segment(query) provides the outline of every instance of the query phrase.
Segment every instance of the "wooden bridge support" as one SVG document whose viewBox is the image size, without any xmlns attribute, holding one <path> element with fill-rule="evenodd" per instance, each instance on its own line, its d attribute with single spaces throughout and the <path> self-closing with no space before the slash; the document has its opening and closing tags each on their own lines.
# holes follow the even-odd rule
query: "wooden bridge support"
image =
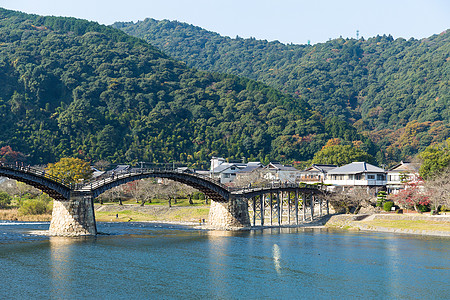
<svg viewBox="0 0 450 300">
<path fill-rule="evenodd" d="M 265 195 L 263 194 L 261 195 L 260 196 L 260 202 L 261 208 L 260 206 L 261 212 L 261 226 L 264 226 L 265 210 L 265 204 L 264 206 L 265 202 L 264 199 Z"/>
<path fill-rule="evenodd" d="M 93 204 L 93 198 L 90 196 L 75 196 L 71 195 L 69 200 L 53 200 L 53 207 L 52 218 L 49 230 L 49 234 L 53 236 L 75 236 L 96 235 L 97 233 Z"/>
<path fill-rule="evenodd" d="M 299 208 L 298 203 L 298 190 L 296 190 L 295 193 L 295 213 L 296 225 L 298 225 L 299 224 L 298 209 Z"/>
<path fill-rule="evenodd" d="M 282 216 L 283 212 L 282 208 L 283 204 L 283 200 L 284 199 L 280 198 L 280 191 L 278 191 L 277 194 L 277 209 L 278 225 L 280 226 L 282 223 Z M 281 192 L 281 197 L 283 196 L 283 192 Z"/>
<path fill-rule="evenodd" d="M 302 196 L 302 222 L 304 223 L 306 220 L 306 205 L 307 207 L 306 200 L 306 194 L 303 193 Z"/>
<path fill-rule="evenodd" d="M 270 225 L 273 225 L 272 220 L 273 222 L 273 195 L 271 192 L 269 197 L 270 207 Z"/>
</svg>

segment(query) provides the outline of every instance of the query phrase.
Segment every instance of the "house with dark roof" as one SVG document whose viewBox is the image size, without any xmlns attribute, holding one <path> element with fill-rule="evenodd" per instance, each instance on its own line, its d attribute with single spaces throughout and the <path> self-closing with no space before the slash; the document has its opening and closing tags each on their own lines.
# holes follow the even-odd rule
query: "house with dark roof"
<svg viewBox="0 0 450 300">
<path fill-rule="evenodd" d="M 333 169 L 328 172 L 326 180 L 324 180 L 324 183 L 336 186 L 347 187 L 354 186 L 373 187 L 378 189 L 385 188 L 387 183 L 386 178 L 386 172 L 385 170 L 365 162 L 352 162 L 352 163 Z"/>
<path fill-rule="evenodd" d="M 264 169 L 264 165 L 262 163 L 258 162 L 249 162 L 245 168 L 240 170 L 236 173 L 236 177 L 235 179 L 237 184 L 253 184 L 262 181 L 263 177 L 263 173 L 262 170 Z"/>
<path fill-rule="evenodd" d="M 328 172 L 338 167 L 337 165 L 319 164 L 313 164 L 313 165 L 306 169 L 300 172 L 299 171 L 299 176 L 297 180 L 301 182 L 310 183 L 323 183 L 326 178 Z"/>
</svg>

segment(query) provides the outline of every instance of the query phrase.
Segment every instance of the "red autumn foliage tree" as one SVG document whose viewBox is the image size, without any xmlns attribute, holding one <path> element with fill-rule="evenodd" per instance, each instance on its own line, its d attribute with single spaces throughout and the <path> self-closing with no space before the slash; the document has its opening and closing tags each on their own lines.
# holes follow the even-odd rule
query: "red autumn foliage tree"
<svg viewBox="0 0 450 300">
<path fill-rule="evenodd" d="M 24 161 L 25 159 L 25 155 L 22 153 L 17 151 L 11 150 L 13 149 L 9 146 L 5 146 L 0 148 L 0 161 L 6 163 L 10 163 L 18 161 Z"/>
<path fill-rule="evenodd" d="M 397 194 L 392 197 L 392 200 L 402 206 L 408 209 L 414 208 L 419 213 L 419 205 L 426 206 L 430 204 L 430 197 L 425 191 L 423 187 L 424 183 L 422 179 L 420 179 L 417 181 L 409 182 L 405 183 L 405 188 Z"/>
</svg>

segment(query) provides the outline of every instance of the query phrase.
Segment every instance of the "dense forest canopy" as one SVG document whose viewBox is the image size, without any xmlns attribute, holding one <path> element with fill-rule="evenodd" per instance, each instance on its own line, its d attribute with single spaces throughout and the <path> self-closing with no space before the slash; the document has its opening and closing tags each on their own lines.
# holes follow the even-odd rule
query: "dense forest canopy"
<svg viewBox="0 0 450 300">
<path fill-rule="evenodd" d="M 285 162 L 311 159 L 330 138 L 339 138 L 346 142 L 359 141 L 362 148 L 375 156 L 377 149 L 369 139 L 357 133 L 355 128 L 338 118 L 324 118 L 320 113 L 313 111 L 303 99 L 285 94 L 261 83 L 231 75 L 220 75 L 195 70 L 167 56 L 143 40 L 128 35 L 119 30 L 92 22 L 70 18 L 38 16 L 0 9 L 0 146 L 7 146 L 26 155 L 29 163 L 45 163 L 57 161 L 61 157 L 71 156 L 93 161 L 128 162 L 145 161 L 158 162 L 181 161 L 204 166 L 212 156 L 222 156 L 237 159 L 244 157 L 263 161 L 276 160 Z"/>
<path fill-rule="evenodd" d="M 190 66 L 203 70 L 234 74 L 263 82 L 306 102 L 324 116 L 337 116 L 353 124 L 360 132 L 371 136 L 383 150 L 383 155 L 378 156 L 379 161 L 398 161 L 425 149 L 428 145 L 444 141 L 449 137 L 450 105 L 450 29 L 441 33 L 422 40 L 398 38 L 394 40 L 391 36 L 379 36 L 367 39 L 362 38 L 358 40 L 341 38 L 314 45 L 296 45 L 262 40 L 224 37 L 198 27 L 175 21 L 147 19 L 136 23 L 116 23 L 112 26 L 132 35 L 143 38 L 169 55 L 185 62 Z"/>
</svg>

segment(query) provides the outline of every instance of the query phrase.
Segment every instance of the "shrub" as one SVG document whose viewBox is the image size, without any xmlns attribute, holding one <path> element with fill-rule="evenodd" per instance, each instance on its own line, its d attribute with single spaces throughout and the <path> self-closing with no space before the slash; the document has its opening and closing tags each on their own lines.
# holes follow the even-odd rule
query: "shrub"
<svg viewBox="0 0 450 300">
<path fill-rule="evenodd" d="M 429 212 L 430 210 L 430 206 L 429 204 L 425 205 L 423 204 L 419 204 L 418 203 L 417 208 L 420 212 Z"/>
<path fill-rule="evenodd" d="M 11 196 L 7 193 L 3 191 L 0 191 L 0 208 L 4 208 L 8 207 L 11 203 Z"/>
<path fill-rule="evenodd" d="M 379 191 L 377 195 L 377 202 L 376 206 L 379 207 L 384 207 L 385 202 L 386 204 L 387 193 L 384 191 Z"/>
<path fill-rule="evenodd" d="M 394 205 L 394 203 L 390 201 L 386 202 L 383 205 L 383 209 L 388 212 L 392 210 L 391 209 Z"/>
<path fill-rule="evenodd" d="M 203 193 L 199 192 L 194 192 L 192 196 L 192 199 L 197 200 L 203 200 L 205 199 L 205 195 Z"/>
<path fill-rule="evenodd" d="M 19 213 L 23 215 L 37 215 L 46 213 L 50 213 L 52 210 L 52 203 L 50 199 L 47 195 L 42 195 L 35 199 L 23 200 L 20 205 L 19 209 Z"/>
</svg>

